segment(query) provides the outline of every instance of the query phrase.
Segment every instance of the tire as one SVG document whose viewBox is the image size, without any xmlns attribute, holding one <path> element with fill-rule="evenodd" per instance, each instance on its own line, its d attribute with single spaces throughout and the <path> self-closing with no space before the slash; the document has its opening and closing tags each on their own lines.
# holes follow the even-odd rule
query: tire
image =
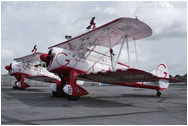
<svg viewBox="0 0 188 126">
<path fill-rule="evenodd" d="M 161 96 L 161 92 L 157 92 L 156 96 L 157 95 L 159 98 Z"/>
<path fill-rule="evenodd" d="M 13 89 L 19 89 L 19 87 L 13 86 Z"/>
<path fill-rule="evenodd" d="M 79 99 L 81 97 L 79 96 L 72 96 L 67 94 L 67 96 L 65 96 L 69 99 L 67 100 L 75 101 Z"/>
<path fill-rule="evenodd" d="M 18 88 L 21 90 L 25 90 L 25 88 Z"/>
<path fill-rule="evenodd" d="M 59 92 L 52 91 L 52 96 L 58 97 L 62 97 L 66 95 L 62 92 L 63 93 L 57 93 Z"/>
</svg>

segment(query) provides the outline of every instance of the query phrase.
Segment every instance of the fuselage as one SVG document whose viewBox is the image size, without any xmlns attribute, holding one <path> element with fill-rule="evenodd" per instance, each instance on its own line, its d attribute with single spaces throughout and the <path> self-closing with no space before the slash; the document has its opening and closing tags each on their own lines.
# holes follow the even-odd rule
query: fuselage
<svg viewBox="0 0 188 126">
<path fill-rule="evenodd" d="M 46 62 L 47 66 L 47 70 L 54 73 L 66 75 L 66 74 L 69 75 L 72 70 L 77 71 L 81 76 L 81 74 L 90 73 L 95 73 L 101 71 L 103 71 L 112 70 L 110 58 L 103 58 L 96 60 L 94 59 L 97 57 L 93 56 L 94 57 L 90 56 L 90 58 L 86 60 L 83 56 L 81 57 L 75 52 L 60 48 L 56 47 L 52 48 L 51 48 L 48 54 L 43 54 L 41 55 L 41 59 L 44 61 L 48 61 Z M 160 87 L 158 82 L 125 82 L 123 83 L 111 83 L 111 84 L 127 86 L 145 88 L 154 89 L 158 89 L 163 90 L 161 89 L 165 89 L 169 86 L 165 86 L 165 88 L 161 86 Z M 117 65 L 118 66 L 114 69 L 128 68 L 130 67 L 126 65 L 118 62 Z"/>
<path fill-rule="evenodd" d="M 69 73 L 73 69 L 80 72 L 81 73 L 87 73 L 100 71 L 111 70 L 112 68 L 110 62 L 110 60 L 106 58 L 97 59 L 98 62 L 96 62 L 96 60 L 91 61 L 97 57 L 93 56 L 91 56 L 89 57 L 91 58 L 86 60 L 83 56 L 81 57 L 75 52 L 70 51 L 65 49 L 55 47 L 51 49 L 50 55 L 54 55 L 53 56 L 47 64 L 47 70 L 49 70 L 51 72 L 61 74 L 65 74 Z M 117 68 L 127 67 L 127 66 L 123 64 L 119 65 L 118 63 Z"/>
</svg>

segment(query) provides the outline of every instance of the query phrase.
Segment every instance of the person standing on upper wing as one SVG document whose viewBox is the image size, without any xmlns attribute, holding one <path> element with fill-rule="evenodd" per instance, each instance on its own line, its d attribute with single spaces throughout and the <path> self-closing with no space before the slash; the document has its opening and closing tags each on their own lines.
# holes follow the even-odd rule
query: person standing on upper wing
<svg viewBox="0 0 188 126">
<path fill-rule="evenodd" d="M 94 30 L 96 26 L 95 27 L 96 23 L 94 23 L 95 17 L 92 17 L 91 22 L 90 20 L 90 25 L 85 29 L 90 29 L 93 24 L 93 29 L 91 30 Z"/>
</svg>

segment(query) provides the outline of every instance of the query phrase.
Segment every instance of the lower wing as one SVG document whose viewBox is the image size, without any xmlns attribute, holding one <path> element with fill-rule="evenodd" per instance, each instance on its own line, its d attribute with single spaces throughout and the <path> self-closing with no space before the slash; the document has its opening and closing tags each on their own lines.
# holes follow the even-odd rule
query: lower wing
<svg viewBox="0 0 188 126">
<path fill-rule="evenodd" d="M 27 78 L 39 81 L 47 82 L 51 83 L 55 83 L 59 81 L 59 80 L 48 76 L 42 75 L 38 75 L 40 76 L 30 76 Z"/>
<path fill-rule="evenodd" d="M 111 70 L 105 71 L 101 71 L 93 73 L 81 74 L 83 75 L 78 76 L 78 79 L 85 80 L 87 80 L 99 82 L 112 84 L 115 83 L 135 82 L 154 82 L 158 81 L 162 79 L 167 80 L 170 82 L 174 83 L 176 82 L 180 82 L 182 81 L 173 78 L 169 78 L 157 77 L 157 76 L 153 74 L 142 70 L 131 68 L 122 68 L 124 69 Z"/>
</svg>

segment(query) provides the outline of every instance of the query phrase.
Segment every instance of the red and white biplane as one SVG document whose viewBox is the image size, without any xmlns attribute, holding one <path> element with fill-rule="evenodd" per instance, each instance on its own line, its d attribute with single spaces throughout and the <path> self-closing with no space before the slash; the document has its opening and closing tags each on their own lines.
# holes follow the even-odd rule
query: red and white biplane
<svg viewBox="0 0 188 126">
<path fill-rule="evenodd" d="M 16 80 L 17 81 L 12 82 L 12 85 L 14 89 L 24 89 L 28 87 L 30 87 L 30 85 L 24 82 L 25 77 L 26 78 L 35 80 L 40 81 L 46 82 L 54 84 L 59 83 L 61 83 L 61 79 L 56 75 L 55 74 L 48 71 L 45 67 L 45 64 L 47 63 L 41 62 L 40 57 L 42 53 L 40 52 L 36 52 L 36 47 L 35 45 L 34 53 L 26 56 L 14 59 L 15 61 L 11 63 L 10 64 L 10 65 L 5 66 L 5 69 L 8 70 L 10 75 L 15 76 Z"/>
<path fill-rule="evenodd" d="M 160 90 L 163 90 L 169 87 L 169 82 L 179 82 L 179 80 L 173 79 L 169 77 L 168 69 L 165 63 L 161 62 L 153 72 L 151 73 L 138 69 L 131 67 L 129 49 L 129 42 L 145 38 L 151 36 L 152 30 L 148 25 L 134 18 L 119 18 L 99 27 L 91 30 L 83 34 L 73 38 L 71 38 L 66 41 L 50 47 L 48 54 L 42 54 L 40 57 L 42 61 L 46 62 L 47 69 L 51 72 L 56 73 L 60 76 L 61 80 L 61 84 L 53 85 L 53 91 L 58 92 L 61 87 L 61 92 L 67 94 L 68 99 L 73 100 L 77 100 L 81 96 L 88 94 L 86 90 L 80 86 L 77 85 L 76 81 L 77 79 L 86 81 L 86 80 L 104 83 L 142 88 L 155 89 L 157 92 L 157 96 L 161 96 Z M 124 44 L 126 44 L 127 50 L 128 61 L 128 65 L 123 63 L 119 62 L 120 55 L 122 51 Z M 113 47 L 120 44 L 119 52 L 116 54 L 114 54 Z M 109 49 L 105 53 L 98 50 L 99 46 L 100 48 L 105 47 Z M 93 24 L 95 28 L 94 17 L 87 29 L 91 28 Z"/>
</svg>

